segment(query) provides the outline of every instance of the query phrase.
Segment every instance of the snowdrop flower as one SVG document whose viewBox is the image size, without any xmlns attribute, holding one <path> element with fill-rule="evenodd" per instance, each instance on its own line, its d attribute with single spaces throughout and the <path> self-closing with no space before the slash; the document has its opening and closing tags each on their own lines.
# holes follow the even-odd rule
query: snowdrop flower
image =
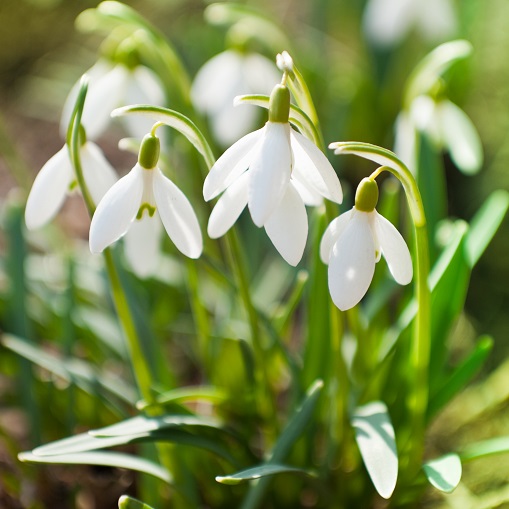
<svg viewBox="0 0 509 509">
<path fill-rule="evenodd" d="M 472 122 L 463 110 L 446 98 L 434 99 L 427 95 L 420 95 L 414 99 L 408 112 L 402 112 L 397 119 L 396 128 L 395 153 L 413 170 L 416 166 L 416 146 L 418 133 L 424 133 L 433 144 L 440 150 L 446 150 L 457 167 L 465 174 L 475 174 L 481 169 L 483 162 L 483 151 L 479 136 Z"/>
<path fill-rule="evenodd" d="M 182 253 L 191 258 L 199 258 L 203 245 L 201 233 L 197 218 L 191 205 L 180 189 L 162 173 L 157 166 L 160 143 L 156 135 L 148 134 L 142 141 L 137 164 L 129 173 L 118 181 L 106 194 L 99 204 L 91 222 L 89 241 L 90 248 L 93 253 L 99 253 L 132 229 L 134 234 L 134 248 L 130 252 L 130 262 L 144 274 L 148 274 L 157 248 L 159 226 L 154 224 L 161 220 L 167 233 L 176 246 Z"/>
<path fill-rule="evenodd" d="M 293 129 L 288 122 L 290 99 L 288 88 L 284 85 L 277 85 L 272 92 L 269 107 L 269 120 L 263 128 L 241 138 L 222 155 L 211 169 L 204 183 L 204 199 L 208 201 L 222 194 L 211 214 L 208 226 L 208 235 L 213 238 L 220 237 L 230 229 L 247 205 L 254 223 L 259 227 L 264 227 L 274 246 L 289 264 L 296 265 L 302 257 L 307 238 L 308 226 L 305 205 L 318 206 L 324 197 L 338 203 L 342 202 L 342 189 L 335 171 L 323 153 L 308 139 Z"/>
<path fill-rule="evenodd" d="M 402 41 L 409 31 L 414 27 L 427 39 L 433 41 L 446 39 L 456 31 L 457 23 L 455 14 L 451 0 L 369 0 L 364 13 L 363 25 L 368 37 L 376 44 L 386 47 L 393 46 Z"/>
<path fill-rule="evenodd" d="M 96 139 L 105 131 L 111 119 L 110 115 L 113 109 L 128 104 L 150 104 L 163 106 L 165 102 L 165 95 L 159 79 L 153 71 L 142 65 L 127 65 L 123 63 L 116 63 L 102 58 L 86 73 L 90 78 L 86 104 L 83 112 L 82 123 L 91 139 Z M 63 110 L 61 120 L 61 132 L 64 136 L 73 110 L 79 88 L 79 82 L 72 89 L 67 98 Z M 151 127 L 151 121 L 147 119 L 133 119 L 128 117 L 124 119 L 130 136 L 141 138 Z"/>
<path fill-rule="evenodd" d="M 273 63 L 264 56 L 254 53 L 247 53 L 236 50 L 228 50 L 215 56 L 210 60 L 198 71 L 191 89 L 191 96 L 196 108 L 210 118 L 213 131 L 219 142 L 225 146 L 230 144 L 250 130 L 256 120 L 256 110 L 251 108 L 243 109 L 233 108 L 233 100 L 237 95 L 255 93 L 269 94 L 273 87 L 279 80 L 279 75 Z"/>
<path fill-rule="evenodd" d="M 70 157 L 68 146 L 64 145 L 56 154 L 47 161 L 38 174 L 29 193 L 25 211 L 25 220 L 28 230 L 34 230 L 41 227 L 50 222 L 60 209 L 67 195 L 78 187 L 76 177 Z M 97 204 L 107 191 L 117 180 L 117 175 L 97 145 L 90 141 L 85 141 L 80 148 L 80 156 L 84 178 L 93 200 Z M 82 131 L 82 141 L 84 138 L 84 131 Z"/>
<path fill-rule="evenodd" d="M 393 277 L 400 285 L 406 285 L 411 281 L 413 273 L 412 262 L 408 248 L 402 236 L 393 225 L 376 211 L 375 207 L 378 200 L 378 187 L 375 181 L 369 178 L 364 178 L 357 189 L 354 207 L 331 222 L 323 236 L 320 247 L 320 255 L 323 262 L 329 265 L 328 272 L 328 281 L 331 297 L 336 306 L 343 311 L 354 307 L 366 293 L 374 274 L 375 265 L 383 254 Z"/>
</svg>

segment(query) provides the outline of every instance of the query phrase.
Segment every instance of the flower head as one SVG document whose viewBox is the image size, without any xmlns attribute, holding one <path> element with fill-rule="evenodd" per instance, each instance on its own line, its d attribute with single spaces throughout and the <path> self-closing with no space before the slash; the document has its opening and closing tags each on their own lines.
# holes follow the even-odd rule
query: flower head
<svg viewBox="0 0 509 509">
<path fill-rule="evenodd" d="M 375 181 L 368 178 L 362 181 L 358 188 L 354 207 L 331 222 L 323 235 L 320 248 L 320 255 L 323 262 L 329 265 L 328 272 L 328 282 L 332 300 L 339 309 L 346 310 L 356 305 L 366 293 L 374 274 L 375 265 L 383 254 L 392 275 L 399 284 L 406 285 L 411 281 L 413 273 L 411 257 L 407 246 L 401 235 L 391 223 L 377 212 L 375 208 L 378 197 L 378 189 Z"/>
<path fill-rule="evenodd" d="M 264 56 L 251 52 L 243 52 L 236 50 L 227 50 L 208 61 L 197 73 L 191 91 L 191 95 L 196 108 L 208 116 L 211 122 L 213 131 L 220 143 L 227 145 L 232 143 L 247 132 L 253 125 L 257 117 L 254 109 L 239 109 L 233 107 L 232 102 L 235 96 L 242 94 L 259 93 L 268 94 L 279 80 L 279 76 L 273 63 Z"/>
<path fill-rule="evenodd" d="M 151 232 L 139 232 L 141 225 L 137 224 L 138 221 L 156 221 L 160 218 L 168 235 L 181 252 L 191 258 L 198 258 L 202 251 L 202 238 L 199 224 L 191 204 L 179 188 L 163 174 L 157 166 L 159 154 L 159 139 L 151 134 L 145 137 L 141 146 L 138 162 L 133 169 L 109 190 L 99 204 L 91 222 L 89 242 L 91 251 L 95 253 L 101 252 L 108 246 L 123 236 L 135 225 L 136 233 L 133 240 L 147 242 L 149 252 L 145 251 L 146 259 L 140 260 L 141 250 L 132 251 L 130 261 L 144 273 L 149 273 L 147 266 L 152 260 L 149 253 L 154 252 L 154 242 L 158 235 L 158 228 L 150 225 Z"/>
<path fill-rule="evenodd" d="M 77 182 L 67 145 L 65 145 L 56 154 L 47 161 L 38 174 L 29 193 L 25 211 L 25 221 L 28 229 L 33 230 L 41 227 L 50 222 L 60 209 L 67 195 L 77 188 Z M 85 141 L 80 148 L 80 156 L 84 178 L 93 200 L 97 204 L 107 191 L 117 180 L 116 173 L 104 156 L 99 147 L 91 141 Z"/>
<path fill-rule="evenodd" d="M 223 193 L 212 212 L 208 226 L 208 233 L 213 239 L 223 235 L 235 222 L 247 204 L 254 223 L 259 227 L 264 227 L 276 248 L 288 263 L 295 266 L 301 259 L 307 238 L 308 226 L 305 205 L 318 206 L 324 197 L 338 203 L 342 202 L 342 190 L 336 173 L 323 153 L 308 139 L 293 129 L 288 122 L 289 103 L 290 99 L 288 90 L 285 86 L 277 85 L 272 93 L 269 111 L 269 120 L 263 128 L 245 136 L 227 150 L 213 166 L 204 183 L 204 197 L 207 202 Z"/>
</svg>

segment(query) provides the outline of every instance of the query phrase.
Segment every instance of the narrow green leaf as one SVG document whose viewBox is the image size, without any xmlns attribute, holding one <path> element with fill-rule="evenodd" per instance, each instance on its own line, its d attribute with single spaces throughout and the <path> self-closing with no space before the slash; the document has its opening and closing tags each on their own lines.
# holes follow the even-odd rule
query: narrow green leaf
<svg viewBox="0 0 509 509">
<path fill-rule="evenodd" d="M 374 401 L 355 409 L 351 421 L 364 464 L 378 493 L 385 499 L 389 499 L 395 488 L 398 475 L 398 460 L 394 429 L 385 403 L 378 401 Z"/>
<path fill-rule="evenodd" d="M 460 453 L 461 459 L 464 461 L 468 461 L 495 454 L 508 453 L 509 451 L 509 436 L 503 436 L 471 444 L 463 448 Z"/>
<path fill-rule="evenodd" d="M 271 476 L 282 473 L 294 473 L 312 476 L 317 475 L 308 470 L 284 465 L 270 463 L 251 468 L 226 476 L 218 476 L 215 478 L 217 482 L 229 485 L 236 485 L 245 482 L 262 478 L 263 477 Z"/>
<path fill-rule="evenodd" d="M 452 453 L 425 463 L 422 468 L 429 482 L 437 489 L 446 493 L 451 493 L 457 486 L 461 480 L 462 472 L 462 466 L 460 457 L 456 454 Z"/>
<path fill-rule="evenodd" d="M 132 497 L 126 495 L 122 495 L 119 499 L 118 504 L 118 509 L 154 509 L 153 507 L 139 500 Z"/>
<path fill-rule="evenodd" d="M 466 254 L 470 267 L 473 268 L 476 264 L 500 226 L 506 214 L 509 207 L 509 193 L 504 190 L 497 190 L 490 195 L 476 214 L 470 224 L 470 231 L 467 239 L 466 248 Z"/>
<path fill-rule="evenodd" d="M 218 388 L 213 386 L 191 386 L 174 389 L 157 396 L 154 402 L 150 403 L 150 404 L 143 400 L 139 401 L 136 406 L 140 411 L 150 407 L 165 405 L 170 403 L 196 401 L 202 400 L 216 402 L 221 402 L 227 399 L 227 396 L 225 392 Z"/>
<path fill-rule="evenodd" d="M 302 109 L 292 103 L 290 106 L 290 114 L 289 121 L 295 125 L 306 137 L 310 139 L 319 147 L 321 147 L 321 143 L 320 134 L 311 120 L 308 116 Z M 268 109 L 270 100 L 269 96 L 263 95 L 244 95 L 235 97 L 234 102 L 235 106 L 243 104 L 247 104 L 259 106 Z"/>
<path fill-rule="evenodd" d="M 27 340 L 11 335 L 6 334 L 2 336 L 1 342 L 4 346 L 41 367 L 69 382 L 73 382 L 84 391 L 92 395 L 97 395 L 97 389 L 99 387 L 130 405 L 134 406 L 137 399 L 137 393 L 129 384 L 122 380 L 117 379 L 109 375 L 97 372 L 97 369 L 88 363 L 80 359 L 72 358 L 61 358 L 54 354 L 49 353 L 37 346 L 29 343 Z"/>
<path fill-rule="evenodd" d="M 481 336 L 478 340 L 473 351 L 463 360 L 443 382 L 435 393 L 431 395 L 429 403 L 428 414 L 428 418 L 430 418 L 446 405 L 455 395 L 459 393 L 476 374 L 481 368 L 492 349 L 493 345 L 493 339 L 489 336 Z"/>
<path fill-rule="evenodd" d="M 18 455 L 19 461 L 34 463 L 95 465 L 108 466 L 127 469 L 142 472 L 153 476 L 162 480 L 171 485 L 173 481 L 172 477 L 167 470 L 152 462 L 138 457 L 122 453 L 112 452 L 100 452 L 88 452 L 73 454 L 46 456 L 38 456 L 28 452 L 23 452 Z"/>
<path fill-rule="evenodd" d="M 175 129 L 185 136 L 203 157 L 209 169 L 214 164 L 215 158 L 209 145 L 205 137 L 194 123 L 188 118 L 182 114 L 176 111 L 161 107 L 146 105 L 130 105 L 113 110 L 111 115 L 114 117 L 129 115 L 139 115 L 152 119 L 154 123 L 159 122 L 163 123 Z"/>
</svg>

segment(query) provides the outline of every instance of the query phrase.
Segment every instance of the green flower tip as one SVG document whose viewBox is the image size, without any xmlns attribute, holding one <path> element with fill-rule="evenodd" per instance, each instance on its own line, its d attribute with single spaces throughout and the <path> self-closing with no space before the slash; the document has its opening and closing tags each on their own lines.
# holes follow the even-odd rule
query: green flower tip
<svg viewBox="0 0 509 509">
<path fill-rule="evenodd" d="M 149 170 L 155 168 L 158 162 L 160 153 L 160 141 L 158 137 L 151 134 L 147 134 L 143 139 L 140 147 L 138 159 L 138 163 L 145 169 Z"/>
<path fill-rule="evenodd" d="M 375 208 L 377 204 L 379 195 L 378 186 L 375 180 L 368 178 L 364 178 L 360 183 L 357 189 L 355 199 L 355 208 L 360 211 L 367 212 L 372 212 Z"/>
<path fill-rule="evenodd" d="M 290 105 L 290 93 L 288 88 L 284 85 L 279 84 L 274 87 L 270 97 L 269 108 L 269 121 L 276 123 L 288 123 L 289 119 Z"/>
</svg>

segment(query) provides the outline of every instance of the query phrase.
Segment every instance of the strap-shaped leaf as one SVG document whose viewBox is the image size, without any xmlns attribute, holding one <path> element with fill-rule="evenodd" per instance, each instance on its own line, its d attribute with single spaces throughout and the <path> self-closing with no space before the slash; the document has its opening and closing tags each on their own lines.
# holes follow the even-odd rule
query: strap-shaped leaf
<svg viewBox="0 0 509 509">
<path fill-rule="evenodd" d="M 305 136 L 313 141 L 317 146 L 321 146 L 320 136 L 315 126 L 307 114 L 302 109 L 292 103 L 290 106 L 290 112 L 289 121 L 295 125 Z M 234 104 L 236 106 L 243 104 L 247 104 L 259 106 L 268 109 L 270 97 L 266 95 L 243 95 L 235 97 Z"/>
<path fill-rule="evenodd" d="M 456 453 L 452 453 L 425 463 L 422 468 L 429 482 L 437 489 L 446 493 L 451 493 L 457 486 L 461 480 L 462 472 L 462 466 L 460 457 Z"/>
<path fill-rule="evenodd" d="M 119 499 L 118 504 L 119 509 L 153 509 L 152 507 L 145 503 L 139 500 L 132 497 L 126 495 L 122 495 Z"/>
<path fill-rule="evenodd" d="M 509 436 L 503 436 L 471 444 L 463 448 L 460 454 L 463 461 L 468 461 L 495 454 L 508 453 L 509 451 Z"/>
<path fill-rule="evenodd" d="M 214 164 L 215 159 L 207 140 L 195 124 L 187 117 L 179 112 L 162 107 L 137 104 L 139 105 L 131 105 L 115 109 L 111 115 L 114 117 L 129 115 L 138 115 L 150 118 L 155 122 L 160 122 L 174 128 L 186 137 L 203 157 L 209 169 Z"/>
<path fill-rule="evenodd" d="M 223 484 L 234 485 L 253 480 L 259 479 L 265 477 L 283 473 L 294 473 L 312 476 L 317 475 L 308 470 L 279 464 L 274 464 L 270 463 L 251 468 L 226 476 L 217 476 L 216 481 Z"/>
<path fill-rule="evenodd" d="M 389 499 L 395 488 L 398 475 L 398 458 L 394 431 L 386 405 L 380 401 L 375 401 L 357 408 L 352 416 L 351 422 L 354 429 L 357 443 L 366 468 L 377 491 L 383 498 Z"/>
<path fill-rule="evenodd" d="M 173 478 L 167 470 L 148 460 L 123 453 L 97 451 L 99 452 L 88 452 L 65 455 L 43 456 L 38 456 L 28 452 L 23 452 L 18 455 L 19 461 L 34 463 L 65 464 L 100 465 L 128 469 L 145 473 L 151 475 L 164 481 L 169 484 L 173 484 Z"/>
<path fill-rule="evenodd" d="M 174 389 L 157 396 L 154 402 L 150 403 L 150 404 L 143 400 L 139 401 L 136 406 L 140 411 L 152 406 L 158 406 L 178 402 L 184 402 L 204 400 L 215 402 L 221 402 L 228 398 L 225 392 L 218 388 L 213 386 L 191 386 Z"/>
</svg>

